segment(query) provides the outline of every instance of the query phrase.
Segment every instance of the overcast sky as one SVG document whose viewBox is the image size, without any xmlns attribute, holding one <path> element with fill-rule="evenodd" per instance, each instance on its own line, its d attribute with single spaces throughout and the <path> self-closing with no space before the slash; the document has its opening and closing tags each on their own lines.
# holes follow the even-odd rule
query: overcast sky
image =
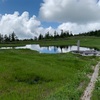
<svg viewBox="0 0 100 100">
<path fill-rule="evenodd" d="M 88 31 L 100 29 L 100 1 L 98 0 L 0 0 L 0 33 L 5 34 L 9 34 L 13 32 L 14 31 L 19 38 L 33 38 L 34 36 L 38 36 L 40 33 L 44 35 L 46 32 L 50 31 L 51 34 L 53 34 L 54 30 L 58 31 L 59 33 L 62 28 L 65 31 L 69 30 L 70 31 L 75 34 Z"/>
</svg>

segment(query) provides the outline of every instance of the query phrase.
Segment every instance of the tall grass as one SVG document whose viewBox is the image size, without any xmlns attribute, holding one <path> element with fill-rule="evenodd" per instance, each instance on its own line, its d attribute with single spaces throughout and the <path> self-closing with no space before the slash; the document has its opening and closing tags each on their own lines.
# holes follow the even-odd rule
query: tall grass
<svg viewBox="0 0 100 100">
<path fill-rule="evenodd" d="M 100 69 L 99 71 L 99 77 L 97 79 L 94 91 L 93 92 L 93 96 L 92 94 L 91 100 L 100 100 Z"/>
<path fill-rule="evenodd" d="M 39 54 L 38 52 L 29 50 L 25 49 L 27 50 L 20 49 L 22 50 L 0 50 L 0 100 L 45 100 L 43 99 L 50 100 L 79 100 L 80 96 L 82 95 L 83 91 L 87 84 L 89 80 L 90 79 L 86 76 L 93 71 L 91 67 L 91 66 L 96 64 L 96 58 L 92 57 L 83 57 L 79 55 L 75 55 L 70 53 L 60 54 Z M 81 83 L 84 83 L 81 87 L 80 86 Z"/>
</svg>

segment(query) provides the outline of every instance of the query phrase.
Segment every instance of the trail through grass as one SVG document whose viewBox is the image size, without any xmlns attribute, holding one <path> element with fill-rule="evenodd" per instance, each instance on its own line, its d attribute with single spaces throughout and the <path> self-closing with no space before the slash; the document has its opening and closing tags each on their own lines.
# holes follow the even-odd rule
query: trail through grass
<svg viewBox="0 0 100 100">
<path fill-rule="evenodd" d="M 100 100 L 100 69 L 99 70 L 99 77 L 97 79 L 96 83 L 95 88 L 92 95 L 91 100 Z M 98 67 L 100 68 L 100 66 Z"/>
<path fill-rule="evenodd" d="M 96 64 L 97 62 L 96 63 L 97 58 L 95 57 L 83 57 L 79 55 L 74 55 L 70 53 L 60 54 L 39 54 L 38 52 L 29 50 L 25 49 L 27 50 L 20 49 L 22 50 L 0 50 L 0 100 L 70 100 L 74 99 L 75 100 L 79 100 L 79 99 L 83 92 L 89 81 L 89 79 L 87 76 L 87 74 L 89 74 L 93 72 L 91 66 Z M 82 82 L 84 83 L 81 88 L 78 88 Z"/>
<path fill-rule="evenodd" d="M 94 71 L 91 77 L 91 79 L 89 83 L 84 92 L 83 97 L 82 95 L 81 100 L 90 100 L 91 96 L 92 98 L 92 93 L 94 89 L 96 81 L 98 77 L 99 70 L 100 62 L 95 66 Z"/>
</svg>

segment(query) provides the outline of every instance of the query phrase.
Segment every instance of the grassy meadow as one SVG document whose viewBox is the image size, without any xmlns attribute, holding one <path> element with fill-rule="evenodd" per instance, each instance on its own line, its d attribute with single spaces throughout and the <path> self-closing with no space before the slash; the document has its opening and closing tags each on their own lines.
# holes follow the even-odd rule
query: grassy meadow
<svg viewBox="0 0 100 100">
<path fill-rule="evenodd" d="M 75 55 L 70 53 L 62 54 L 39 54 L 38 52 L 29 50 L 28 49 L 24 50 L 25 49 L 16 50 L 12 49 L 14 50 L 0 50 L 0 100 L 74 100 L 79 100 L 79 99 L 83 92 L 89 81 L 89 79 L 87 75 L 92 73 L 93 71 L 91 66 L 95 65 L 97 63 L 97 59 L 99 58 L 93 57 L 83 57 L 79 55 Z"/>
<path fill-rule="evenodd" d="M 98 59 L 99 61 L 99 57 L 91 56 L 93 57 L 82 57 L 82 56 L 70 53 L 54 54 L 39 54 L 38 52 L 26 49 L 21 49 L 17 50 L 14 49 L 10 50 L 0 50 L 0 100 L 79 100 L 82 95 L 84 90 L 88 83 L 90 79 L 89 79 L 88 75 L 92 74 L 93 71 L 92 66 L 96 66 Z M 0 46 L 21 46 L 27 44 L 37 44 L 38 42 L 41 46 L 58 45 L 76 45 L 78 39 L 81 43 L 81 46 L 92 47 L 96 47 L 94 48 L 100 49 L 100 38 L 96 37 L 70 37 L 72 38 L 67 38 L 63 40 L 51 40 L 43 41 L 45 40 L 37 41 L 31 41 L 25 42 L 25 41 L 14 43 L 0 44 Z M 100 97 L 99 88 L 97 87 L 100 87 L 100 83 L 98 80 L 95 89 L 93 93 L 93 98 L 98 98 Z M 100 100 L 98 99 L 92 99 L 95 100 Z"/>
<path fill-rule="evenodd" d="M 71 37 L 64 39 L 59 40 L 61 39 L 57 40 L 52 41 L 54 40 L 50 41 L 46 41 L 46 42 L 41 40 L 40 42 L 36 42 L 38 43 L 42 46 L 47 46 L 54 45 L 52 46 L 56 45 L 54 46 L 58 45 L 56 46 L 61 45 L 77 45 L 77 41 L 80 40 L 80 46 L 82 46 L 94 48 L 100 49 L 100 37 L 88 36 L 74 36 L 76 37 Z"/>
<path fill-rule="evenodd" d="M 1 43 L 0 46 L 0 47 L 13 46 L 13 47 L 18 46 L 25 46 L 27 44 L 40 44 L 42 46 L 57 46 L 66 45 L 64 46 L 69 45 L 77 45 L 77 40 L 80 40 L 81 46 L 92 47 L 94 47 L 100 49 L 100 37 L 88 36 L 76 36 L 74 37 L 70 37 L 62 39 L 56 39 L 48 40 L 50 39 L 46 40 L 32 41 L 18 41 L 5 43 Z"/>
<path fill-rule="evenodd" d="M 95 88 L 93 92 L 93 97 L 92 95 L 91 100 L 99 100 L 100 98 L 100 69 L 99 72 L 99 76 L 97 80 Z"/>
</svg>

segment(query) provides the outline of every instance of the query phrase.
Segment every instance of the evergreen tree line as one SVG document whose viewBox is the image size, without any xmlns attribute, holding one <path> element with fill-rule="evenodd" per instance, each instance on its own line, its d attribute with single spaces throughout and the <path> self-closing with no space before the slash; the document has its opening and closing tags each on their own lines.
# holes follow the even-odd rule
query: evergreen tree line
<svg viewBox="0 0 100 100">
<path fill-rule="evenodd" d="M 61 34 L 58 34 L 55 30 L 53 35 L 51 35 L 48 31 L 45 35 L 44 37 L 41 33 L 37 39 L 36 37 L 34 38 L 38 40 L 47 39 L 54 39 L 61 38 L 65 38 L 73 36 L 72 32 L 66 31 L 61 30 Z"/>
<path fill-rule="evenodd" d="M 18 41 L 18 39 L 15 33 L 13 31 L 13 33 L 8 35 L 6 34 L 4 35 L 0 34 L 0 43 L 9 42 Z"/>
<path fill-rule="evenodd" d="M 44 36 L 41 34 L 37 37 L 34 37 L 34 39 L 24 39 L 25 41 L 28 40 L 32 40 L 30 41 L 35 40 L 41 40 L 50 39 L 54 39 L 65 38 L 75 36 L 100 36 L 100 30 L 91 31 L 89 32 L 81 33 L 74 35 L 73 36 L 72 32 L 66 31 L 61 30 L 61 32 L 59 35 L 55 30 L 52 36 L 48 31 Z M 0 43 L 11 42 L 15 41 L 19 41 L 19 40 L 15 33 L 14 32 L 8 35 L 6 34 L 4 35 L 0 34 Z"/>
<path fill-rule="evenodd" d="M 96 30 L 94 31 L 87 32 L 79 34 L 77 35 L 79 36 L 100 36 L 100 30 Z"/>
</svg>

